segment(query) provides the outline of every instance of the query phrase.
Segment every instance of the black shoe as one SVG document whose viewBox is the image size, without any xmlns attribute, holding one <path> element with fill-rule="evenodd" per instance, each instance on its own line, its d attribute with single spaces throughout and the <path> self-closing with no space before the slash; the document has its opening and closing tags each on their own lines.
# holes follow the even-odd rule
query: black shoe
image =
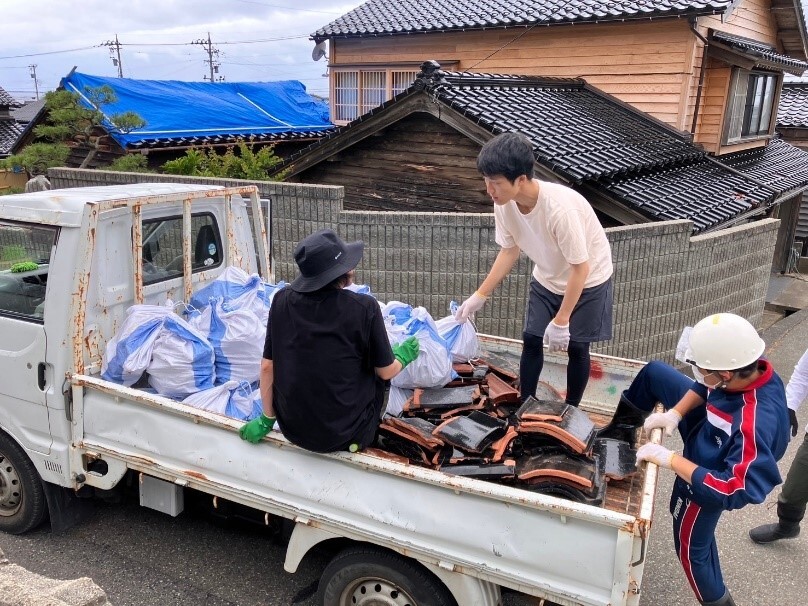
<svg viewBox="0 0 808 606">
<path fill-rule="evenodd" d="M 650 413 L 639 409 L 632 404 L 624 395 L 621 395 L 618 405 L 611 422 L 596 433 L 596 438 L 611 438 L 627 442 L 631 448 L 635 448 L 636 440 L 636 431 L 643 423 Z"/>
<path fill-rule="evenodd" d="M 724 595 L 718 600 L 710 602 L 699 602 L 704 606 L 737 606 L 733 599 L 728 590 L 725 590 Z"/>
<path fill-rule="evenodd" d="M 749 536 L 752 541 L 759 544 L 765 544 L 774 542 L 781 539 L 788 539 L 797 537 L 800 533 L 800 529 L 798 524 L 785 525 L 780 523 L 772 523 L 759 526 L 749 531 Z"/>
</svg>

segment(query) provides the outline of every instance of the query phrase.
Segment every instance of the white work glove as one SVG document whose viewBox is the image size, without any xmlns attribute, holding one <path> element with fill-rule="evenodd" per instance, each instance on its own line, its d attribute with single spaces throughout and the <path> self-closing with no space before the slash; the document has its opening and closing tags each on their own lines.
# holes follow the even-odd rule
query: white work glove
<svg viewBox="0 0 808 606">
<path fill-rule="evenodd" d="M 672 461 L 676 453 L 672 451 L 660 444 L 648 442 L 640 447 L 637 451 L 636 456 L 636 463 L 638 466 L 640 462 L 647 461 L 668 469 L 672 469 Z"/>
<path fill-rule="evenodd" d="M 455 314 L 455 320 L 460 323 L 464 323 L 472 316 L 483 307 L 483 306 L 488 298 L 475 290 L 475 293 L 465 300 L 458 308 Z"/>
<path fill-rule="evenodd" d="M 653 413 L 647 417 L 643 425 L 645 432 L 649 435 L 654 428 L 663 428 L 666 436 L 671 436 L 673 432 L 681 421 L 683 417 L 676 409 L 672 408 L 663 413 Z"/>
<path fill-rule="evenodd" d="M 554 321 L 551 321 L 546 328 L 543 338 L 544 345 L 547 345 L 550 352 L 563 351 L 567 351 L 570 339 L 570 335 L 569 324 L 562 326 L 557 325 Z"/>
</svg>

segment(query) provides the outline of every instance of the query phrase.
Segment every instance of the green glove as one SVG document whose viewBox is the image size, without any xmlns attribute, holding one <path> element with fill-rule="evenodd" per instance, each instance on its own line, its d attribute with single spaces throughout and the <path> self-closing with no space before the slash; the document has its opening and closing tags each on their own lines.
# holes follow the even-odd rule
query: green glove
<svg viewBox="0 0 808 606">
<path fill-rule="evenodd" d="M 260 416 L 248 422 L 239 429 L 239 434 L 241 438 L 251 443 L 257 443 L 271 431 L 276 421 L 275 417 L 271 417 L 261 414 Z"/>
<path fill-rule="evenodd" d="M 401 364 L 403 369 L 418 357 L 419 353 L 419 343 L 416 337 L 412 336 L 401 343 L 392 346 L 393 355 Z"/>
</svg>

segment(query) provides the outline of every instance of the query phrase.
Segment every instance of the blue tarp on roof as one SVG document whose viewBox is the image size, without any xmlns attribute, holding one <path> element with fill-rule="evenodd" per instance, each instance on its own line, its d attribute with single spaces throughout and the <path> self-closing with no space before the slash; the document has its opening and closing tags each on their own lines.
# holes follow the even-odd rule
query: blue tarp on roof
<svg viewBox="0 0 808 606">
<path fill-rule="evenodd" d="M 107 85 L 116 93 L 117 101 L 100 108 L 107 118 L 115 114 L 130 111 L 137 113 L 146 123 L 143 128 L 126 133 L 117 133 L 109 122 L 105 124 L 113 138 L 124 147 L 150 140 L 226 136 L 244 137 L 291 133 L 316 133 L 334 128 L 329 119 L 329 112 L 326 104 L 308 94 L 301 82 L 292 80 L 274 82 L 224 83 L 142 80 L 100 77 L 74 72 L 62 80 L 63 87 L 82 96 L 82 101 L 88 107 L 92 106 L 84 95 L 87 87 L 95 88 Z"/>
</svg>

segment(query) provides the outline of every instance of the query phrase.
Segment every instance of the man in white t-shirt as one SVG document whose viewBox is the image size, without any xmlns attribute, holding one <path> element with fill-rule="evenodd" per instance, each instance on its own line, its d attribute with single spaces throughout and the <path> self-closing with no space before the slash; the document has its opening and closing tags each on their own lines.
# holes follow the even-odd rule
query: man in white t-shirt
<svg viewBox="0 0 808 606">
<path fill-rule="evenodd" d="M 525 136 L 517 133 L 505 133 L 495 137 L 484 145 L 477 159 L 478 170 L 484 176 L 487 190 L 494 203 L 496 243 L 502 248 L 487 276 L 477 290 L 457 309 L 456 320 L 464 322 L 483 307 L 486 300 L 509 273 L 523 251 L 535 264 L 532 275 L 520 366 L 521 396 L 523 400 L 534 394 L 544 362 L 543 345 L 551 351 L 566 351 L 569 355 L 566 401 L 576 406 L 580 403 L 589 377 L 590 365 L 589 347 L 591 342 L 607 340 L 612 337 L 612 262 L 609 242 L 590 204 L 579 194 L 566 186 L 534 179 L 534 157 L 532 145 Z"/>
</svg>

